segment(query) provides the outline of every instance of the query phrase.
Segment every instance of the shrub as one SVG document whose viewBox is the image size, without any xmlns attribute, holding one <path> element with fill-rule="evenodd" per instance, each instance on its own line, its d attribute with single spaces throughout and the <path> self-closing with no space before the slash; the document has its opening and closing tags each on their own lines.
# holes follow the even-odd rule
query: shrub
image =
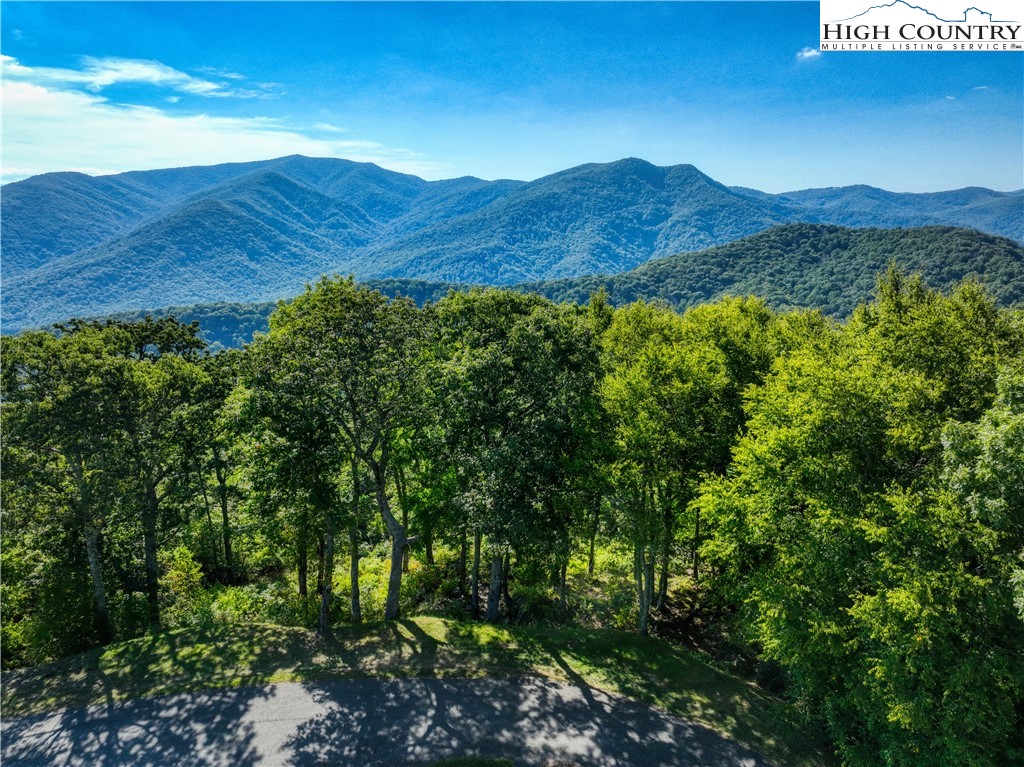
<svg viewBox="0 0 1024 767">
<path fill-rule="evenodd" d="M 112 622 L 114 627 L 115 634 L 118 639 L 126 639 L 139 636 L 146 632 L 149 626 L 149 615 L 148 606 L 145 594 L 138 592 L 117 592 L 108 596 Z"/>
<path fill-rule="evenodd" d="M 40 571 L 41 578 L 36 590 L 36 605 L 31 614 L 19 622 L 19 630 L 8 637 L 9 642 L 20 638 L 24 643 L 24 659 L 31 665 L 85 651 L 99 643 L 99 637 L 95 624 L 92 588 L 88 576 L 79 569 L 71 569 L 56 560 L 47 560 Z"/>
<path fill-rule="evenodd" d="M 162 621 L 168 628 L 197 625 L 209 623 L 212 617 L 210 609 L 211 593 L 203 588 L 203 577 L 200 565 L 195 559 L 190 549 L 183 546 L 179 546 L 166 552 L 161 552 L 160 559 L 162 573 L 160 595 L 160 602 Z"/>
</svg>

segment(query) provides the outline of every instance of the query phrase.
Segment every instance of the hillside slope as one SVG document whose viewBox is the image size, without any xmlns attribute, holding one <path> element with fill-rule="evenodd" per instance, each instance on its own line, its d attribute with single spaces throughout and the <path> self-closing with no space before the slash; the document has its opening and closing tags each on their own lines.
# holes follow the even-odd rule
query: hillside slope
<svg viewBox="0 0 1024 767">
<path fill-rule="evenodd" d="M 368 164 L 337 159 L 290 156 L 262 162 L 136 172 L 96 178 L 74 173 L 46 174 L 2 187 L 3 321 L 6 330 L 52 322 L 73 315 L 92 315 L 162 305 L 217 301 L 258 301 L 290 296 L 323 273 L 352 273 L 358 278 L 406 278 L 499 285 L 623 272 L 653 259 L 727 243 L 785 222 L 820 222 L 891 227 L 924 224 L 965 225 L 1024 239 L 1024 194 L 970 189 L 924 195 L 897 194 L 867 187 L 808 190 L 779 195 L 723 186 L 690 165 L 659 167 L 638 159 L 583 165 L 529 182 L 461 178 L 430 182 Z"/>
<path fill-rule="evenodd" d="M 605 287 L 613 303 L 620 304 L 639 299 L 661 299 L 681 309 L 726 295 L 759 295 L 778 308 L 816 308 L 831 316 L 844 317 L 872 294 L 877 276 L 892 262 L 907 272 L 920 272 L 931 287 L 946 290 L 962 278 L 977 277 L 1002 304 L 1011 305 L 1024 301 L 1024 248 L 1014 241 L 972 230 L 947 227 L 927 227 L 907 229 L 854 229 L 828 225 L 787 224 L 735 242 L 691 254 L 682 254 L 650 262 L 623 274 L 534 283 L 518 286 L 560 301 L 585 301 L 592 291 Z"/>
<path fill-rule="evenodd" d="M 970 230 L 940 227 L 892 230 L 846 228 L 827 225 L 789 224 L 722 246 L 653 261 L 624 273 L 512 285 L 511 289 L 540 293 L 557 301 L 585 302 L 591 293 L 603 287 L 617 306 L 639 299 L 666 301 L 680 309 L 727 295 L 760 295 L 777 308 L 814 308 L 836 317 L 843 317 L 872 295 L 877 275 L 892 262 L 908 272 L 921 272 L 929 285 L 945 290 L 966 277 L 977 277 L 1004 306 L 1024 303 L 1024 248 L 1010 240 Z M 171 314 L 186 322 L 199 321 L 206 339 L 216 347 L 236 347 L 250 340 L 254 332 L 265 332 L 268 318 L 277 304 L 271 302 L 260 304 L 223 303 L 163 308 L 154 313 L 162 316 Z M 452 289 L 469 289 L 469 285 L 404 279 L 366 280 L 367 285 L 388 295 L 406 295 L 421 303 L 438 300 Z M 147 312 L 143 310 L 117 314 L 120 319 L 140 320 Z"/>
<path fill-rule="evenodd" d="M 661 168 L 634 158 L 611 163 L 584 165 L 525 184 L 487 206 L 395 241 L 377 244 L 367 251 L 374 262 L 364 276 L 383 277 L 414 277 L 444 281 L 505 285 L 529 279 L 573 276 L 626 270 L 657 256 L 698 249 L 730 241 L 783 222 L 801 219 L 802 211 L 776 202 L 751 200 L 728 189 L 689 165 Z"/>
</svg>

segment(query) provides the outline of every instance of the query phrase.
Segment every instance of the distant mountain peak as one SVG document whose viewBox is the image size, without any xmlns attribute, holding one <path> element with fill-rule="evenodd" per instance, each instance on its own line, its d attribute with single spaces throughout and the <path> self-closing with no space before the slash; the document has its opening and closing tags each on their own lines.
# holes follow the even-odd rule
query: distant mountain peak
<svg viewBox="0 0 1024 767">
<path fill-rule="evenodd" d="M 290 295 L 322 273 L 353 273 L 358 278 L 391 278 L 495 284 L 624 272 L 656 258 L 722 245 L 780 224 L 803 222 L 880 227 L 959 225 L 1024 240 L 1024 195 L 974 188 L 926 194 L 899 194 L 863 185 L 798 191 L 779 195 L 725 186 L 689 164 L 658 166 L 637 157 L 580 165 L 530 181 L 485 181 L 471 177 L 433 181 L 350 160 L 291 155 L 265 161 L 144 171 L 97 177 L 77 173 L 47 174 L 5 186 L 1 196 L 3 230 L 3 320 L 5 329 L 133 308 L 204 301 L 270 299 Z"/>
</svg>

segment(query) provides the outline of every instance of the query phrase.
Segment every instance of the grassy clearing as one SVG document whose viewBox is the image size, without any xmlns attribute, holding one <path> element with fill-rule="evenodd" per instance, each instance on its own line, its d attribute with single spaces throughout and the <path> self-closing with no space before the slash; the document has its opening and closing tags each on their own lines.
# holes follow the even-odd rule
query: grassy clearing
<svg viewBox="0 0 1024 767">
<path fill-rule="evenodd" d="M 238 625 L 164 632 L 116 644 L 46 666 L 5 673 L 0 702 L 5 717 L 65 707 L 76 707 L 140 696 L 274 682 L 337 678 L 406 676 L 465 677 L 540 675 L 580 685 L 595 686 L 639 700 L 702 723 L 741 742 L 782 765 L 831 765 L 823 745 L 805 731 L 792 707 L 708 665 L 690 651 L 628 632 L 571 628 L 511 628 L 417 616 L 396 622 L 339 627 L 333 641 L 320 641 L 308 630 L 268 625 Z"/>
</svg>

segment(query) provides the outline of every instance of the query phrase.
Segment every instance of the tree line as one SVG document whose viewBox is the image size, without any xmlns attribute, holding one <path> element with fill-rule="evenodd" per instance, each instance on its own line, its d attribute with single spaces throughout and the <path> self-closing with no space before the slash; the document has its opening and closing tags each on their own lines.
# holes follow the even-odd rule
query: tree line
<svg viewBox="0 0 1024 767">
<path fill-rule="evenodd" d="M 557 304 L 536 295 L 493 289 L 454 293 L 421 307 L 340 278 L 325 278 L 273 312 L 268 331 L 243 349 L 208 354 L 196 326 L 173 320 L 76 322 L 2 339 L 3 533 L 3 658 L 7 667 L 32 663 L 174 623 L 186 595 L 207 584 L 257 582 L 287 566 L 307 622 L 327 637 L 337 622 L 364 619 L 361 559 L 373 546 L 387 551 L 380 618 L 395 619 L 409 600 L 402 587 L 411 563 L 447 572 L 467 616 L 494 621 L 513 618 L 529 588 L 545 586 L 555 615 L 571 621 L 575 596 L 566 573 L 576 560 L 593 576 L 597 551 L 613 548 L 630 562 L 634 630 L 650 633 L 673 606 L 673 620 L 726 636 L 737 651 L 774 673 L 774 685 L 825 728 L 848 765 L 1002 764 L 1024 755 L 1024 321 L 1020 312 L 1000 308 L 978 283 L 963 282 L 946 296 L 891 268 L 879 281 L 875 297 L 841 324 L 810 311 L 777 312 L 757 298 L 729 298 L 682 312 L 643 300 L 615 310 L 600 291 L 584 305 Z"/>
</svg>

